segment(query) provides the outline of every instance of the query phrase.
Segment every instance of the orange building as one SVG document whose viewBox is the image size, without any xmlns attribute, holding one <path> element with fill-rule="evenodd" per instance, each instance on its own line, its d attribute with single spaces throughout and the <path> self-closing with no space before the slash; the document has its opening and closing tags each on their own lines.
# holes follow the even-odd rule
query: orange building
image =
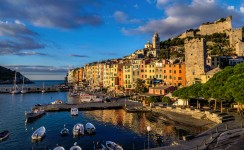
<svg viewBox="0 0 244 150">
<path fill-rule="evenodd" d="M 178 64 L 163 64 L 163 69 L 162 67 L 163 74 L 162 74 L 163 76 L 162 77 L 165 84 L 166 82 L 166 85 L 181 86 L 186 86 L 186 82 L 185 69 L 185 65 L 184 63 L 180 63 Z"/>
</svg>

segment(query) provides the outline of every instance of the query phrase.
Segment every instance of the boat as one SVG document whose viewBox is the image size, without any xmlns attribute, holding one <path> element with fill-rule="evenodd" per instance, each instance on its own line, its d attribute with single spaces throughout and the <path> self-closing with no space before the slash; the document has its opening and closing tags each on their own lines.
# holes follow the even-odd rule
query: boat
<svg viewBox="0 0 244 150">
<path fill-rule="evenodd" d="M 27 93 L 27 90 L 24 86 L 24 79 L 25 81 L 24 77 L 24 75 L 22 80 L 23 80 L 22 86 L 22 90 L 20 92 L 23 94 Z"/>
<path fill-rule="evenodd" d="M 82 150 L 80 146 L 77 145 L 77 141 L 76 143 L 75 141 L 74 146 L 71 147 L 70 150 Z"/>
<path fill-rule="evenodd" d="M 58 100 L 51 102 L 51 104 L 62 104 L 64 102 L 61 100 Z"/>
<path fill-rule="evenodd" d="M 41 140 L 45 135 L 46 130 L 44 126 L 42 126 L 36 130 L 32 135 L 32 137 L 31 135 L 32 140 Z"/>
<path fill-rule="evenodd" d="M 78 114 L 78 108 L 74 108 L 76 107 L 72 108 L 71 109 L 71 115 L 73 116 L 77 116 Z"/>
<path fill-rule="evenodd" d="M 87 124 L 86 122 L 85 128 L 87 133 L 90 134 L 95 133 L 96 128 L 95 127 L 93 124 L 88 122 Z"/>
<path fill-rule="evenodd" d="M 9 135 L 10 134 L 8 130 L 6 130 L 0 133 L 0 141 L 5 140 Z"/>
<path fill-rule="evenodd" d="M 25 116 L 27 121 L 30 121 L 40 117 L 44 115 L 45 114 L 45 110 L 35 109 L 34 110 L 27 112 L 25 112 Z"/>
<path fill-rule="evenodd" d="M 16 94 L 20 93 L 20 91 L 16 83 L 17 78 L 16 77 L 16 70 L 15 73 L 14 84 L 12 90 L 9 92 L 12 94 Z"/>
<path fill-rule="evenodd" d="M 45 93 L 46 92 L 44 86 L 44 81 L 43 83 L 43 87 L 41 91 L 43 93 Z"/>
<path fill-rule="evenodd" d="M 84 135 L 84 128 L 83 124 L 79 123 L 78 122 L 75 126 L 74 124 L 73 131 L 73 135 L 77 136 L 78 135 Z"/>
<path fill-rule="evenodd" d="M 60 146 L 58 146 L 53 149 L 54 150 L 65 150 L 64 147 Z"/>
<path fill-rule="evenodd" d="M 65 124 L 64 127 L 60 132 L 61 136 L 67 136 L 69 133 L 69 131 L 66 127 L 65 129 Z"/>
<path fill-rule="evenodd" d="M 114 142 L 110 141 L 106 141 L 106 146 L 108 150 L 123 150 L 122 146 L 119 145 Z"/>
<path fill-rule="evenodd" d="M 80 93 L 80 102 L 102 102 L 103 100 L 103 98 L 101 98 L 95 95 L 84 93 Z"/>
<path fill-rule="evenodd" d="M 107 150 L 107 149 L 104 145 L 99 143 L 98 141 L 95 145 L 94 143 L 94 150 Z"/>
</svg>

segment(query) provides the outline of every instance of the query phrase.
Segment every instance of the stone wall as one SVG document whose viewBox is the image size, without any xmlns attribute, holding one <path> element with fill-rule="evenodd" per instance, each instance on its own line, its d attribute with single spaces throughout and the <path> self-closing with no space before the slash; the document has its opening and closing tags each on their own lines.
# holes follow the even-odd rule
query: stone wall
<svg viewBox="0 0 244 150">
<path fill-rule="evenodd" d="M 189 37 L 194 37 L 195 35 L 194 31 L 187 31 L 183 33 L 177 38 L 182 38 L 180 39 L 184 38 Z"/>
<path fill-rule="evenodd" d="M 228 16 L 225 21 L 221 22 L 215 21 L 214 23 L 206 24 L 201 25 L 199 28 L 200 31 L 197 32 L 197 34 L 204 35 L 210 35 L 216 33 L 226 33 L 230 32 L 230 31 L 232 28 L 232 23 L 231 25 L 232 19 L 232 17 L 230 16 Z"/>
<path fill-rule="evenodd" d="M 199 38 L 195 39 L 189 40 L 185 40 L 185 56 L 186 74 L 186 85 L 192 85 L 194 82 L 195 84 L 196 79 L 201 79 L 201 74 L 204 74 L 206 71 L 206 41 L 202 38 L 203 39 L 198 39 Z"/>
<path fill-rule="evenodd" d="M 230 46 L 233 47 L 235 46 L 237 42 L 242 41 L 242 28 L 237 28 L 239 29 L 232 29 L 232 30 L 229 35 L 229 38 Z"/>
<path fill-rule="evenodd" d="M 236 54 L 239 56 L 244 56 L 244 42 L 240 42 L 236 43 Z"/>
</svg>

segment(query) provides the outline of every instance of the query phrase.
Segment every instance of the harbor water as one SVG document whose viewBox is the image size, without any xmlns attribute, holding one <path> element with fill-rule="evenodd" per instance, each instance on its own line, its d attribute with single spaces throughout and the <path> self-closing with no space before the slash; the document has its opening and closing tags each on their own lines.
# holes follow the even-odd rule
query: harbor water
<svg viewBox="0 0 244 150">
<path fill-rule="evenodd" d="M 9 130 L 10 134 L 9 138 L 3 141 L 0 141 L 0 150 L 10 150 L 16 149 L 20 150 L 35 149 L 54 149 L 58 143 L 66 149 L 69 149 L 75 142 L 85 150 L 93 149 L 94 142 L 98 141 L 105 144 L 105 141 L 113 141 L 120 144 L 125 150 L 136 149 L 134 150 L 148 148 L 148 133 L 146 129 L 150 124 L 153 130 L 165 128 L 161 124 L 157 124 L 154 120 L 150 120 L 145 113 L 126 113 L 123 109 L 115 110 L 103 110 L 83 111 L 79 111 L 79 115 L 74 117 L 69 114 L 71 113 L 67 111 L 59 112 L 48 112 L 40 118 L 30 123 L 25 123 L 25 111 L 30 111 L 33 105 L 40 104 L 46 104 L 59 99 L 71 104 L 73 99 L 69 97 L 67 92 L 54 92 L 50 93 L 37 93 L 17 94 L 13 95 L 8 93 L 0 94 L 0 133 L 4 130 Z M 81 123 L 85 125 L 88 121 L 94 124 L 96 128 L 96 134 L 91 136 L 87 135 L 79 137 L 73 137 L 72 132 L 73 126 L 77 123 Z M 34 131 L 41 126 L 45 126 L 46 130 L 46 135 L 41 142 L 34 142 L 31 140 L 31 136 Z M 60 132 L 64 125 L 69 129 L 70 133 L 67 137 L 60 137 Z M 150 135 L 150 147 L 159 147 L 158 143 L 153 139 L 153 135 Z"/>
</svg>

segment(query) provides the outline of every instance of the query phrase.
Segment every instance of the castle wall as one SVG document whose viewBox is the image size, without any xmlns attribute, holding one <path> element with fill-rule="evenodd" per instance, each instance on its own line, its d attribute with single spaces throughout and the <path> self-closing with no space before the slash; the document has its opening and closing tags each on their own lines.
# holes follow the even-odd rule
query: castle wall
<svg viewBox="0 0 244 150">
<path fill-rule="evenodd" d="M 201 74 L 204 74 L 206 70 L 206 41 L 202 38 L 203 39 L 199 39 L 185 40 L 185 56 L 186 74 L 186 85 L 189 86 L 195 83 L 196 80 L 201 80 Z"/>
<path fill-rule="evenodd" d="M 183 33 L 177 38 L 183 39 L 182 38 L 190 37 L 194 37 L 195 36 L 194 31 L 187 31 Z"/>
<path fill-rule="evenodd" d="M 244 42 L 240 42 L 236 43 L 236 54 L 239 56 L 244 56 Z"/>
<path fill-rule="evenodd" d="M 210 35 L 216 33 L 222 33 L 229 32 L 232 28 L 231 20 L 232 22 L 232 20 L 230 16 L 226 18 L 226 21 L 221 22 L 215 21 L 215 22 L 211 24 L 201 25 L 199 28 L 200 31 L 197 32 L 197 34 L 204 35 Z"/>
<path fill-rule="evenodd" d="M 232 30 L 229 35 L 230 46 L 233 47 L 235 46 L 237 42 L 242 41 L 242 28 L 237 28 L 239 29 L 232 29 Z"/>
</svg>

